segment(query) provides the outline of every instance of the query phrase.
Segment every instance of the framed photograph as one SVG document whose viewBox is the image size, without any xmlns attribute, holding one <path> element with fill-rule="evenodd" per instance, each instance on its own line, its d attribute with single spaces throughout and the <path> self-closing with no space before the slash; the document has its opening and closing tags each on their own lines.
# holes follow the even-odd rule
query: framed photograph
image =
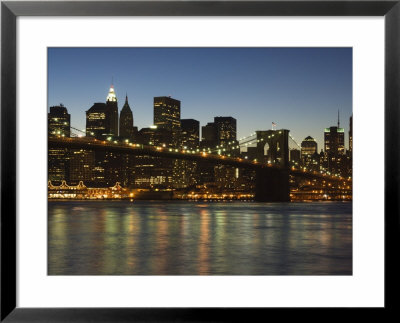
<svg viewBox="0 0 400 323">
<path fill-rule="evenodd" d="M 396 306 L 390 292 L 398 283 L 392 256 L 398 243 L 398 194 L 399 23 L 400 5 L 397 1 L 209 1 L 38 2 L 2 1 L 1 165 L 1 320 L 6 322 L 33 321 L 76 322 L 91 321 L 237 321 L 238 314 L 255 315 L 271 309 L 318 308 L 378 308 L 377 315 Z"/>
</svg>

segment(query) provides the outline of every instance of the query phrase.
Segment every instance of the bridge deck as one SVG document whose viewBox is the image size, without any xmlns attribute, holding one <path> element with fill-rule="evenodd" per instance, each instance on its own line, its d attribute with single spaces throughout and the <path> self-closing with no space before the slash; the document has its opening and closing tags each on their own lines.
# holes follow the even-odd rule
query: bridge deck
<svg viewBox="0 0 400 323">
<path fill-rule="evenodd" d="M 277 165 L 261 163 L 257 161 L 253 161 L 237 157 L 231 157 L 223 155 L 211 154 L 204 152 L 170 148 L 130 143 L 120 142 L 104 141 L 86 137 L 82 138 L 52 137 L 48 137 L 48 147 L 59 148 L 85 149 L 96 150 L 105 150 L 136 155 L 147 155 L 151 156 L 185 160 L 207 162 L 215 164 L 220 164 L 232 166 L 240 168 L 247 168 L 255 170 L 255 171 L 268 168 L 272 170 L 289 170 L 289 174 L 295 176 L 313 179 L 321 179 L 329 181 L 344 181 L 344 178 L 332 176 L 315 172 L 311 172 L 299 169 L 295 169 L 291 168 L 287 169 Z"/>
</svg>

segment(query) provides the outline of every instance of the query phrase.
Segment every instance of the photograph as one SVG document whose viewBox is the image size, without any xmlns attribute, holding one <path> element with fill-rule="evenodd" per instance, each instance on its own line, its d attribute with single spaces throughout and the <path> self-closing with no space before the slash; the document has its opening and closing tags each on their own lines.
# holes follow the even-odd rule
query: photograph
<svg viewBox="0 0 400 323">
<path fill-rule="evenodd" d="M 47 275 L 227 275 L 267 275 L 280 276 L 353 275 L 353 206 L 352 202 L 353 108 L 353 47 L 47 47 L 47 121 L 47 186 L 48 209 Z"/>
</svg>

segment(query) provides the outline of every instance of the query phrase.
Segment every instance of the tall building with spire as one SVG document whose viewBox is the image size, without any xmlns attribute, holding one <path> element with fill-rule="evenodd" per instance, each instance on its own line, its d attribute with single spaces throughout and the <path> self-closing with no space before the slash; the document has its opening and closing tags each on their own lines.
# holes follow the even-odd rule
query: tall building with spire
<svg viewBox="0 0 400 323">
<path fill-rule="evenodd" d="M 112 84 L 108 93 L 106 100 L 108 118 L 107 118 L 109 123 L 110 135 L 114 136 L 118 136 L 118 103 L 113 84 Z"/>
<path fill-rule="evenodd" d="M 133 127 L 134 121 L 132 111 L 129 105 L 128 101 L 128 97 L 126 94 L 126 98 L 125 103 L 120 113 L 119 124 L 119 136 L 123 139 L 132 139 L 134 134 L 134 125 Z"/>
</svg>

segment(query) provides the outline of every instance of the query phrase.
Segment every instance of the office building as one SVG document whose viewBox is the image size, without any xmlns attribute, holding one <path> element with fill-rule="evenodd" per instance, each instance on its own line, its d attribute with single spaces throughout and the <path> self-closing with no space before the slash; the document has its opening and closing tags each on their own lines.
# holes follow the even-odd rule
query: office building
<svg viewBox="0 0 400 323">
<path fill-rule="evenodd" d="M 56 183 L 60 183 L 64 180 L 69 179 L 69 150 L 66 148 L 59 148 L 49 147 L 48 152 L 48 179 Z M 54 106 L 50 107 L 50 111 L 48 114 L 48 136 L 66 137 L 70 137 L 70 115 L 68 112 L 66 107 L 62 104 L 58 106 Z"/>
<path fill-rule="evenodd" d="M 335 175 L 343 175 L 346 171 L 345 145 L 344 144 L 345 140 L 344 135 L 344 129 L 340 127 L 340 122 L 338 117 L 338 125 L 327 128 L 325 128 L 324 135 L 324 165 L 325 170 Z"/>
<path fill-rule="evenodd" d="M 69 149 L 65 148 L 57 148 L 49 147 L 48 152 L 48 179 L 55 183 L 60 183 L 64 180 L 69 180 Z"/>
<path fill-rule="evenodd" d="M 218 145 L 217 136 L 217 129 L 215 123 L 207 123 L 207 125 L 203 126 L 202 125 L 201 142 L 201 147 L 204 148 L 214 148 Z"/>
<path fill-rule="evenodd" d="M 107 107 L 105 103 L 95 103 L 90 109 L 86 111 L 86 136 L 94 137 L 98 139 L 105 139 L 112 134 L 111 133 L 109 124 Z"/>
<path fill-rule="evenodd" d="M 314 138 L 310 137 L 312 136 L 307 136 L 301 143 L 301 157 L 303 160 L 308 157 L 313 155 L 318 152 L 318 147 L 317 143 Z"/>
<path fill-rule="evenodd" d="M 181 101 L 174 99 L 169 96 L 164 96 L 162 97 L 154 97 L 154 125 L 160 128 L 166 129 L 172 131 L 176 131 L 180 129 L 180 117 Z"/>
<path fill-rule="evenodd" d="M 69 170 L 69 179 L 67 179 L 67 182 L 72 183 L 78 183 L 79 181 L 88 182 L 93 180 L 93 171 L 95 164 L 95 155 L 94 151 L 89 150 L 85 149 L 74 149 L 70 151 Z"/>
<path fill-rule="evenodd" d="M 214 117 L 214 123 L 216 128 L 217 134 L 217 139 L 218 145 L 225 144 L 229 142 L 236 141 L 237 131 L 237 123 L 235 118 L 231 117 Z"/>
<path fill-rule="evenodd" d="M 344 129 L 339 127 L 333 126 L 334 127 L 325 128 L 324 135 L 324 147 L 325 153 L 335 156 L 342 155 L 345 153 L 344 138 Z"/>
<path fill-rule="evenodd" d="M 48 135 L 53 136 L 70 137 L 70 115 L 68 112 L 66 107 L 62 104 L 58 106 L 54 106 L 50 107 L 50 111 L 48 114 Z"/>
<path fill-rule="evenodd" d="M 190 149 L 197 149 L 199 146 L 199 128 L 200 126 L 199 121 L 192 119 L 182 119 L 181 122 L 181 144 L 183 148 Z"/>
</svg>

